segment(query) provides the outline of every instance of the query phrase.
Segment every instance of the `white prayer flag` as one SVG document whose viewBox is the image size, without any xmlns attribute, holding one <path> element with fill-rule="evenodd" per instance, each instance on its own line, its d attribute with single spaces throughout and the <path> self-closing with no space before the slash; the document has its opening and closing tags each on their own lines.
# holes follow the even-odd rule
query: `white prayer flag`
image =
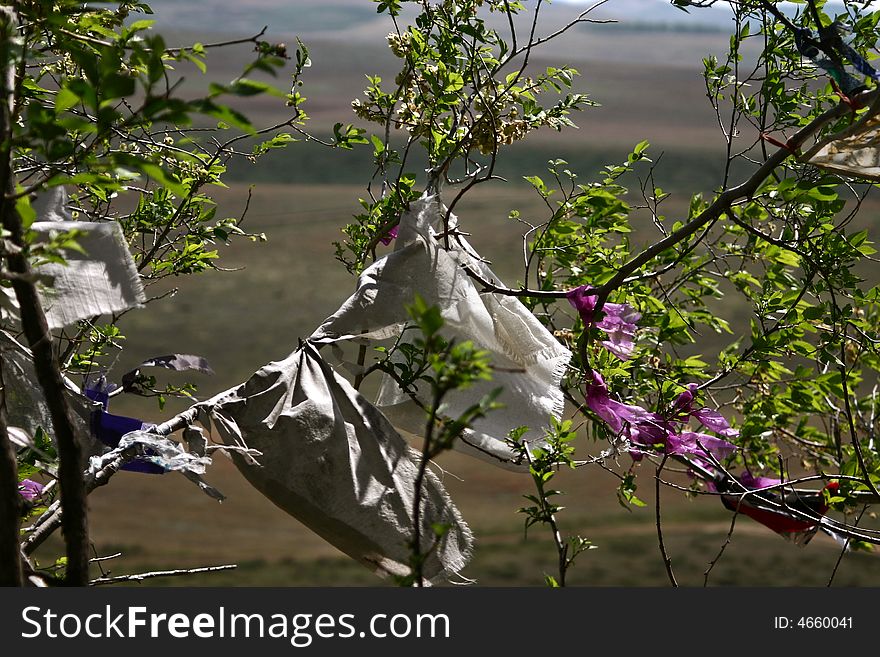
<svg viewBox="0 0 880 657">
<path fill-rule="evenodd" d="M 38 282 L 38 289 L 44 312 L 50 329 L 61 328 L 92 317 L 119 312 L 143 305 L 146 299 L 136 267 L 124 239 L 121 227 L 114 222 L 57 221 L 47 222 L 39 221 L 30 226 L 44 241 L 53 234 L 74 230 L 83 232 L 76 240 L 85 253 L 70 249 L 64 253 L 66 264 L 46 263 L 35 268 L 35 274 L 51 282 Z"/>
<path fill-rule="evenodd" d="M 414 528 L 414 505 L 420 455 L 411 449 L 383 415 L 323 361 L 314 346 L 307 343 L 284 360 L 265 365 L 246 382 L 197 405 L 199 421 L 209 427 L 213 425 L 226 445 L 255 449 L 262 453 L 259 462 L 240 452 L 232 452 L 232 458 L 247 480 L 272 502 L 350 556 L 380 575 L 408 575 Z M 473 535 L 448 496 L 438 477 L 428 468 L 422 481 L 420 514 L 421 552 L 426 555 L 422 574 L 427 581 L 450 576 L 462 569 L 470 557 Z M 448 531 L 438 536 L 432 527 L 445 526 Z"/>
<path fill-rule="evenodd" d="M 456 418 L 495 388 L 504 388 L 497 400 L 505 406 L 476 421 L 455 444 L 455 448 L 506 467 L 524 467 L 506 441 L 509 431 L 523 425 L 530 429 L 524 436 L 532 446 L 544 444 L 544 431 L 553 417 L 560 418 L 565 403 L 559 385 L 571 354 L 516 297 L 480 292 L 463 267 L 470 268 L 485 280 L 501 283 L 462 237 L 453 238 L 450 251 L 443 248 L 433 236 L 432 225 L 440 225 L 445 211 L 437 196 L 422 196 L 401 219 L 395 251 L 377 261 L 360 275 L 355 293 L 308 339 L 314 343 L 327 343 L 350 339 L 383 339 L 399 335 L 409 319 L 405 307 L 412 304 L 417 293 L 430 305 L 438 305 L 445 323 L 441 333 L 447 340 L 472 341 L 475 347 L 489 352 L 494 370 L 492 381 L 480 381 L 466 389 L 451 392 L 444 400 L 446 417 Z M 421 436 L 426 422 L 425 412 L 389 377 L 384 378 L 376 403 L 397 427 Z M 424 404 L 431 400 L 425 385 L 417 386 L 416 397 Z M 405 332 L 403 341 L 411 340 L 412 331 Z M 457 225 L 454 215 L 449 223 Z"/>
</svg>

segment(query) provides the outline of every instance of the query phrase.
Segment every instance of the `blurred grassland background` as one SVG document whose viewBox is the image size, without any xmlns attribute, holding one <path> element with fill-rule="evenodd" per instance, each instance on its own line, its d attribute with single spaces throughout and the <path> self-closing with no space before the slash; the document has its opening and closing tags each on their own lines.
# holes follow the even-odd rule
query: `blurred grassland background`
<svg viewBox="0 0 880 657">
<path fill-rule="evenodd" d="M 208 273 L 173 282 L 178 294 L 124 317 L 125 351 L 110 376 L 119 376 L 146 357 L 173 352 L 204 354 L 218 374 L 197 379 L 200 399 L 237 384 L 266 362 L 283 358 L 349 295 L 356 282 L 334 258 L 333 243 L 358 207 L 373 171 L 370 150 L 335 151 L 299 142 L 254 164 L 241 161 L 231 166 L 229 188 L 211 190 L 218 203 L 218 216 L 240 216 L 252 191 L 245 228 L 267 234 L 268 242 L 220 245 L 220 265 L 236 271 Z M 723 56 L 727 42 L 723 20 L 670 23 L 677 15 L 639 11 L 639 3 L 623 2 L 622 25 L 578 27 L 534 56 L 535 67 L 573 65 L 582 73 L 575 85 L 602 105 L 573 117 L 581 129 L 535 135 L 500 154 L 499 172 L 511 182 L 480 185 L 456 208 L 464 229 L 505 282 L 516 284 L 522 250 L 521 228 L 506 217 L 516 208 L 526 220 L 545 217 L 547 209 L 520 176 L 544 173 L 548 159 L 565 158 L 583 181 L 594 180 L 602 166 L 623 161 L 636 142 L 650 140 L 656 184 L 673 194 L 663 207 L 670 221 L 681 218 L 692 192 L 710 193 L 720 182 L 724 144 L 701 78 L 701 59 L 711 53 Z M 236 570 L 206 576 L 149 580 L 148 585 L 264 586 L 387 585 L 279 510 L 248 485 L 228 460 L 218 455 L 206 478 L 229 497 L 219 505 L 178 475 L 155 477 L 122 472 L 90 497 L 92 536 L 99 554 L 124 553 L 103 566 L 114 574 L 231 563 L 240 564 Z M 304 78 L 311 132 L 326 134 L 335 122 L 356 122 L 349 105 L 365 86 L 367 73 L 393 79 L 396 64 L 383 39 L 391 27 L 368 0 L 269 0 L 232 2 L 152 0 L 157 26 L 171 46 L 249 36 L 268 24 L 267 39 L 292 43 L 296 34 L 310 47 L 313 63 Z M 625 511 L 616 500 L 617 479 L 596 468 L 560 474 L 557 487 L 565 491 L 567 508 L 558 516 L 564 532 L 588 537 L 599 548 L 583 554 L 569 576 L 573 585 L 664 586 L 668 583 L 657 545 L 652 474 L 644 471 L 638 493 L 648 506 Z M 516 513 L 531 485 L 530 479 L 458 454 L 443 457 L 444 483 L 477 537 L 475 558 L 462 574 L 486 586 L 541 586 L 544 573 L 555 573 L 555 552 L 548 534 L 535 527 L 524 537 L 522 516 Z M 732 541 L 710 574 L 709 585 L 824 586 L 840 554 L 838 545 L 821 533 L 805 548 L 794 546 L 747 518 L 740 518 Z M 678 580 L 682 585 L 703 586 L 704 573 L 725 542 L 731 518 L 714 497 L 687 498 L 672 489 L 662 489 L 664 536 Z M 250 56 L 247 46 L 210 51 L 207 76 L 183 65 L 179 70 L 189 91 L 205 89 L 210 80 L 232 80 Z M 880 558 L 871 554 L 850 554 L 841 563 L 835 585 L 880 586 Z M 115 399 L 111 411 L 159 422 L 187 405 L 174 399 L 161 411 L 153 400 L 125 397 Z M 287 117 L 282 103 L 260 99 L 245 106 L 255 124 L 272 124 Z M 573 14 L 573 7 L 559 4 L 548 7 L 545 34 Z M 647 214 L 634 214 L 635 240 L 649 240 L 654 230 Z M 702 335 L 694 353 L 715 354 L 725 336 Z M 739 330 L 747 311 L 724 301 L 720 308 Z M 859 224 L 877 227 L 877 204 L 865 206 Z M 639 180 L 631 176 L 631 205 L 640 205 Z M 54 542 L 40 552 L 47 561 L 58 552 Z M 159 371 L 160 382 L 175 380 Z"/>
</svg>

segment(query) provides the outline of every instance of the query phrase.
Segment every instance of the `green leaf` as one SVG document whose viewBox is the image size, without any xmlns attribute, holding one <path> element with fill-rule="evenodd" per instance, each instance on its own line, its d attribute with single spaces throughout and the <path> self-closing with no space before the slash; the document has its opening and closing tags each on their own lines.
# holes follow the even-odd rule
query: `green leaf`
<svg viewBox="0 0 880 657">
<path fill-rule="evenodd" d="M 634 147 L 632 152 L 628 158 L 628 162 L 632 163 L 637 161 L 646 159 L 644 153 L 650 145 L 647 140 L 643 140 Z"/>
<path fill-rule="evenodd" d="M 24 228 L 28 228 L 37 218 L 35 210 L 33 209 L 26 194 L 15 200 L 15 209 L 21 220 Z M 20 186 L 17 186 L 17 191 L 21 191 Z"/>
<path fill-rule="evenodd" d="M 821 319 L 826 316 L 827 312 L 823 304 L 818 305 L 810 307 L 803 310 L 802 314 L 804 319 L 811 320 L 817 320 Z"/>
<path fill-rule="evenodd" d="M 207 66 L 203 59 L 193 54 L 186 50 L 181 52 L 181 57 L 195 65 L 200 71 L 204 75 L 207 71 Z"/>
<path fill-rule="evenodd" d="M 103 100 L 116 99 L 131 96 L 135 93 L 136 85 L 136 80 L 132 77 L 125 75 L 116 74 L 114 73 L 102 79 L 101 84 L 101 96 Z"/>
<path fill-rule="evenodd" d="M 193 102 L 193 108 L 205 115 L 215 118 L 219 122 L 234 126 L 251 135 L 256 134 L 256 131 L 249 119 L 241 113 L 225 105 L 219 105 L 208 99 Z"/>
<path fill-rule="evenodd" d="M 57 94 L 55 100 L 55 110 L 59 113 L 64 112 L 77 105 L 81 102 L 81 98 L 68 87 L 63 87 Z"/>
<path fill-rule="evenodd" d="M 150 28 L 155 24 L 156 20 L 147 19 L 144 19 L 133 22 L 125 31 L 126 37 L 140 31 L 146 30 Z"/>
<path fill-rule="evenodd" d="M 253 96 L 262 94 L 266 94 L 281 98 L 288 98 L 286 93 L 267 83 L 245 78 L 241 78 L 236 80 L 224 89 L 228 92 L 240 96 Z"/>
</svg>

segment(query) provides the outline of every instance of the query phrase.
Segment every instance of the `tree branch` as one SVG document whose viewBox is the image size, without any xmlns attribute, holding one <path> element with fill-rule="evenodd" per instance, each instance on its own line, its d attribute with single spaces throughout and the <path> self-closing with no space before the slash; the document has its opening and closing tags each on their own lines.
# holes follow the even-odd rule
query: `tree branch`
<svg viewBox="0 0 880 657">
<path fill-rule="evenodd" d="M 847 104 L 840 103 L 817 117 L 788 140 L 787 144 L 774 152 L 749 179 L 739 185 L 721 193 L 712 204 L 696 217 L 676 231 L 646 249 L 620 268 L 613 277 L 599 288 L 598 309 L 610 293 L 622 285 L 627 278 L 642 266 L 664 251 L 694 234 L 707 224 L 717 219 L 735 202 L 741 199 L 752 197 L 774 170 L 824 127 L 841 116 L 852 110 Z M 867 105 L 880 98 L 880 91 L 875 90 L 858 95 L 858 101 Z"/>
<path fill-rule="evenodd" d="M 752 197 L 775 169 L 825 126 L 852 110 L 846 103 L 841 103 L 820 115 L 790 138 L 785 146 L 778 149 L 744 182 L 721 193 L 710 206 L 685 225 L 647 248 L 620 267 L 616 274 L 604 284 L 587 292 L 599 295 L 595 309 L 600 309 L 611 292 L 634 279 L 629 279 L 635 272 L 661 253 L 692 236 L 709 223 L 720 218 L 732 204 L 742 199 Z M 465 272 L 483 286 L 483 292 L 490 292 L 507 296 L 556 299 L 565 297 L 568 291 L 564 290 L 545 291 L 522 288 L 518 289 L 504 288 L 484 279 L 476 272 L 466 267 Z M 880 89 L 859 94 L 854 101 L 866 106 L 880 99 Z"/>
<path fill-rule="evenodd" d="M 238 45 L 248 43 L 256 43 L 262 37 L 263 37 L 268 29 L 268 26 L 264 26 L 258 33 L 250 37 L 205 44 L 201 47 L 205 49 L 227 47 L 233 45 Z M 168 54 L 172 55 L 186 51 L 191 51 L 194 47 L 183 47 L 169 48 L 164 51 Z"/>
<path fill-rule="evenodd" d="M 150 578 L 174 576 L 183 576 L 202 573 L 225 571 L 237 568 L 237 564 L 227 564 L 227 565 L 163 571 L 153 571 L 144 573 L 109 577 L 102 577 L 90 581 L 89 585 L 100 585 L 124 582 L 139 582 Z"/>
</svg>

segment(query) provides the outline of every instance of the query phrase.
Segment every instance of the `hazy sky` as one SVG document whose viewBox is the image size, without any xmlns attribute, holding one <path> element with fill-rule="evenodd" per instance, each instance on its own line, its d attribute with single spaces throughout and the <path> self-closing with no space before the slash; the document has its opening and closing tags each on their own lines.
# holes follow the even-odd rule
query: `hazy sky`
<svg viewBox="0 0 880 657">
<path fill-rule="evenodd" d="M 595 4 L 597 0 L 553 0 L 556 2 L 567 4 L 577 4 L 584 5 Z M 671 6 L 671 2 L 668 0 L 641 0 L 644 2 L 651 2 L 655 4 L 663 3 Z M 872 3 L 875 9 L 880 8 L 880 0 Z M 795 3 L 787 2 L 782 2 L 778 4 L 790 5 Z M 726 3 L 722 0 L 718 2 L 719 7 Z M 833 0 L 829 4 L 842 4 L 842 2 L 836 2 Z M 609 3 L 609 7 L 613 7 L 613 2 Z"/>
<path fill-rule="evenodd" d="M 687 13 L 682 12 L 671 4 L 670 0 L 611 0 L 601 7 L 601 11 L 608 15 L 629 20 L 633 20 L 658 21 L 677 22 L 681 21 L 724 22 L 731 14 L 729 4 L 724 0 L 720 0 L 710 9 L 691 8 Z M 585 7 L 596 4 L 597 0 L 551 0 L 556 4 L 580 5 Z M 830 0 L 829 8 L 832 12 L 842 10 L 844 4 L 835 0 Z M 776 2 L 790 9 L 796 7 L 795 3 L 789 2 Z M 870 3 L 875 10 L 880 9 L 880 0 Z"/>
</svg>

